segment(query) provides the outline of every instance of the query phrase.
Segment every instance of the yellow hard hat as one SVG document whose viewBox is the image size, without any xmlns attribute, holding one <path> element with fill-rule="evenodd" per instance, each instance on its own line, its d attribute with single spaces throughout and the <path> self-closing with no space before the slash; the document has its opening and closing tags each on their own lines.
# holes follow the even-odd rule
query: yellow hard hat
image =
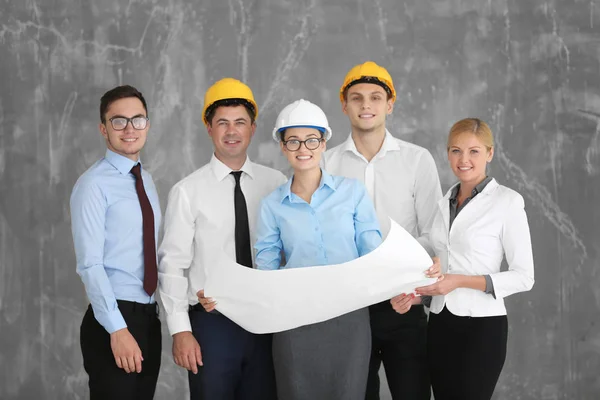
<svg viewBox="0 0 600 400">
<path fill-rule="evenodd" d="M 392 78 L 388 71 L 384 68 L 371 61 L 368 61 L 363 64 L 356 65 L 349 71 L 345 78 L 340 90 L 340 100 L 344 103 L 344 93 L 347 88 L 358 83 L 371 83 L 380 85 L 391 95 L 392 101 L 396 101 L 396 91 L 395 91 Z"/>
<path fill-rule="evenodd" d="M 258 116 L 258 108 L 253 96 L 251 89 L 247 85 L 240 81 L 233 78 L 223 78 L 212 85 L 206 92 L 204 99 L 204 108 L 202 114 L 205 125 L 208 125 L 207 117 L 207 113 L 218 101 L 221 104 L 235 104 L 236 100 L 240 104 L 246 105 L 254 110 L 255 118 Z"/>
</svg>

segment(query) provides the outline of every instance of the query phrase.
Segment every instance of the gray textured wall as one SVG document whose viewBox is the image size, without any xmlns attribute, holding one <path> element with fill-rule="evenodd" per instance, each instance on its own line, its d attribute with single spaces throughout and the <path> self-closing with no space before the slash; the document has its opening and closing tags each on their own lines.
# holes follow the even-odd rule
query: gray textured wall
<svg viewBox="0 0 600 400">
<path fill-rule="evenodd" d="M 155 178 L 164 209 L 169 188 L 177 181 L 208 161 L 212 150 L 200 117 L 204 92 L 211 83 L 224 76 L 233 76 L 250 83 L 260 107 L 259 129 L 250 150 L 252 159 L 285 171 L 286 166 L 269 134 L 277 112 L 288 102 L 303 97 L 324 106 L 334 129 L 332 144 L 339 144 L 350 129 L 341 111 L 337 91 L 348 68 L 369 58 L 388 67 L 400 94 L 388 126 L 395 135 L 427 147 L 435 156 L 445 190 L 454 179 L 445 161 L 444 139 L 452 122 L 469 115 L 487 119 L 497 135 L 498 147 L 492 170 L 496 179 L 524 194 L 532 232 L 537 277 L 533 291 L 508 299 L 510 332 L 508 358 L 497 389 L 496 399 L 591 399 L 600 398 L 600 289 L 598 253 L 600 236 L 598 202 L 600 194 L 600 1 L 414 0 L 185 1 L 181 0 L 80 1 L 2 0 L 0 10 L 0 399 L 80 399 L 88 395 L 78 341 L 79 326 L 87 301 L 75 268 L 68 204 L 71 189 L 77 177 L 105 151 L 97 126 L 100 94 L 119 83 L 130 83 L 143 91 L 149 101 L 152 126 L 143 158 Z M 171 341 L 165 331 L 163 362 L 156 398 L 185 399 L 186 375 L 173 364 L 170 353 Z"/>
</svg>

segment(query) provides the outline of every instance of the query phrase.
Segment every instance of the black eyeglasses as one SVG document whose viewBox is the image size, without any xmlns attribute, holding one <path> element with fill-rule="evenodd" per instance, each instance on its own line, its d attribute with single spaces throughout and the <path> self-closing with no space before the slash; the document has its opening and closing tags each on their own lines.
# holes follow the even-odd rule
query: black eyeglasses
<svg viewBox="0 0 600 400">
<path fill-rule="evenodd" d="M 129 122 L 131 122 L 132 127 L 137 130 L 142 130 L 146 128 L 149 118 L 142 116 L 135 116 L 130 118 L 118 116 L 109 119 L 110 122 L 113 129 L 119 131 L 124 130 Z"/>
<path fill-rule="evenodd" d="M 306 140 L 302 141 L 295 139 L 290 140 L 282 142 L 286 148 L 290 151 L 298 151 L 303 143 L 308 150 L 316 150 L 324 139 L 320 138 L 311 138 Z"/>
</svg>

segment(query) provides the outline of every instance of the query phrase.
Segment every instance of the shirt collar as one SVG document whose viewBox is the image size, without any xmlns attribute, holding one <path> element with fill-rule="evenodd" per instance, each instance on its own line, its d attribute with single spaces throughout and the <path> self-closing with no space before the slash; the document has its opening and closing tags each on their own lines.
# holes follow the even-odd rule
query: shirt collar
<svg viewBox="0 0 600 400">
<path fill-rule="evenodd" d="M 320 170 L 322 174 L 319 186 L 316 191 L 320 190 L 326 185 L 334 191 L 336 190 L 333 177 L 323 169 Z M 282 189 L 280 201 L 283 202 L 288 197 L 292 202 L 292 196 L 291 187 L 294 177 L 292 176 L 282 187 Z"/>
<path fill-rule="evenodd" d="M 210 164 L 217 180 L 221 181 L 227 177 L 233 170 L 226 165 L 217 158 L 213 153 L 212 158 L 211 156 Z M 247 174 L 250 178 L 254 179 L 253 164 L 247 156 L 246 161 L 239 170 Z"/>
<path fill-rule="evenodd" d="M 484 189 L 493 178 L 489 176 L 485 176 L 487 177 L 481 182 L 472 190 L 470 198 L 472 198 L 483 191 Z M 456 201 L 457 197 L 460 187 L 460 183 L 458 183 L 458 184 L 451 188 L 450 198 L 450 201 Z"/>
<path fill-rule="evenodd" d="M 379 151 L 374 158 L 383 157 L 389 151 L 395 151 L 400 150 L 400 147 L 395 139 L 390 132 L 386 128 L 386 132 L 383 143 Z M 347 139 L 341 146 L 343 152 L 351 152 L 360 157 L 364 159 L 364 158 L 358 151 L 354 142 L 352 138 L 352 134 L 350 133 Z"/>
<path fill-rule="evenodd" d="M 134 166 L 139 163 L 141 164 L 141 160 L 138 160 L 138 162 L 133 161 L 126 157 L 121 155 L 114 152 L 109 149 L 108 148 L 105 155 L 105 159 L 116 169 L 123 175 L 128 175 Z"/>
<path fill-rule="evenodd" d="M 325 170 L 321 169 L 322 173 L 322 175 L 320 183 L 318 190 L 322 188 L 325 184 L 326 185 L 335 191 L 336 189 L 334 185 L 334 180 L 332 176 L 328 173 Z"/>
</svg>

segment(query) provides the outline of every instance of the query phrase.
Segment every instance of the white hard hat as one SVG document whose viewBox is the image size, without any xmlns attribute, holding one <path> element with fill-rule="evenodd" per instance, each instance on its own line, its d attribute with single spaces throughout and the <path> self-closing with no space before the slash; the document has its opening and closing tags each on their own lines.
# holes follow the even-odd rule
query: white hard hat
<svg viewBox="0 0 600 400">
<path fill-rule="evenodd" d="M 297 127 L 307 127 L 316 129 L 322 132 L 325 140 L 329 140 L 332 135 L 332 131 L 328 123 L 327 117 L 321 108 L 307 100 L 301 99 L 286 106 L 278 115 L 273 133 L 273 139 L 278 142 L 281 141 L 280 132 L 288 128 Z"/>
</svg>

